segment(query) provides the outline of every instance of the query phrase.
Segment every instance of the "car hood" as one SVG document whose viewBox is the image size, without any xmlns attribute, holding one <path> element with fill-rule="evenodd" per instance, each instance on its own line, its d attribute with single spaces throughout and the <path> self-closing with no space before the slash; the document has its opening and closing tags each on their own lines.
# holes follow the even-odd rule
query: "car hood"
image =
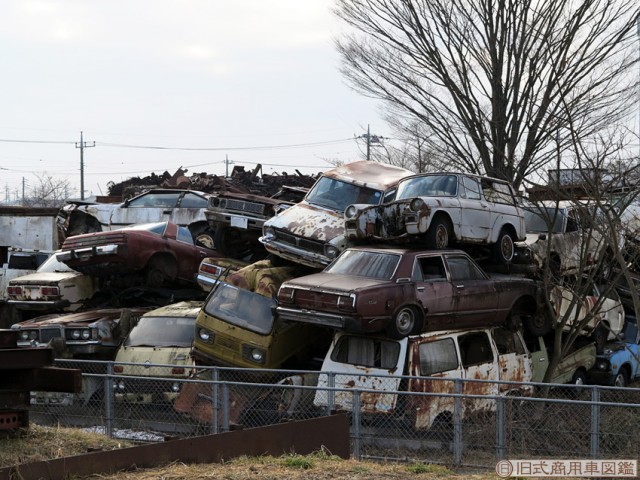
<svg viewBox="0 0 640 480">
<path fill-rule="evenodd" d="M 79 272 L 35 272 L 37 273 L 30 274 L 11 280 L 9 285 L 30 285 L 49 284 L 53 284 L 79 276 L 84 275 Z"/>
<path fill-rule="evenodd" d="M 298 278 L 294 280 L 286 282 L 286 286 L 297 288 L 314 289 L 349 292 L 350 293 L 365 288 L 390 284 L 390 281 L 349 275 L 335 274 L 322 272 Z"/>
<path fill-rule="evenodd" d="M 265 223 L 265 227 L 269 226 L 277 229 L 284 230 L 298 236 L 323 242 L 327 242 L 333 239 L 344 235 L 344 220 L 343 213 L 329 209 L 312 205 L 306 202 L 301 202 L 290 207 L 270 219 Z"/>
</svg>

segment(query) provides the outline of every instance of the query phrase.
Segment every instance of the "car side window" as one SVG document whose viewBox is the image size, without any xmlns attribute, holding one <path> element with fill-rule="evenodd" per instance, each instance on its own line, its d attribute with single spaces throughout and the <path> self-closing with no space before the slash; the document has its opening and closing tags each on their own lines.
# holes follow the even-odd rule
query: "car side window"
<svg viewBox="0 0 640 480">
<path fill-rule="evenodd" d="M 185 194 L 180 202 L 179 207 L 184 208 L 206 208 L 208 204 L 208 200 L 197 195 L 193 193 L 185 193 Z"/>
<path fill-rule="evenodd" d="M 499 354 L 508 354 L 513 353 L 521 355 L 525 353 L 525 351 L 520 338 L 517 333 L 505 328 L 496 328 L 491 332 Z"/>
<path fill-rule="evenodd" d="M 458 360 L 455 348 L 455 344 L 452 338 L 447 338 L 423 343 L 419 345 L 419 361 L 420 375 L 425 376 L 430 376 L 437 373 L 453 370 L 458 368 Z"/>
<path fill-rule="evenodd" d="M 476 265 L 471 262 L 468 258 L 460 256 L 448 256 L 446 260 L 451 274 L 452 281 L 475 280 L 484 280 L 485 277 Z"/>
<path fill-rule="evenodd" d="M 134 199 L 126 205 L 130 208 L 160 207 L 167 208 L 171 208 L 176 207 L 180 192 L 164 194 L 154 193 L 146 194 Z"/>
<path fill-rule="evenodd" d="M 441 281 L 446 280 L 446 274 L 442 258 L 439 256 L 433 256 L 429 257 L 424 257 L 418 258 L 416 264 L 418 268 L 416 273 L 414 276 L 414 280 L 419 281 Z"/>
<path fill-rule="evenodd" d="M 475 179 L 468 177 L 463 177 L 464 193 L 462 196 L 470 200 L 481 200 L 480 189 L 478 182 Z"/>
<path fill-rule="evenodd" d="M 177 240 L 192 245 L 194 244 L 192 236 L 190 232 L 187 228 L 183 227 L 179 227 L 178 230 Z"/>
<path fill-rule="evenodd" d="M 458 340 L 462 364 L 464 368 L 484 363 L 489 363 L 494 361 L 493 353 L 489 339 L 485 332 L 474 332 L 458 337 Z"/>
<path fill-rule="evenodd" d="M 572 232 L 578 231 L 579 229 L 579 216 L 577 210 L 574 209 L 569 211 L 567 216 L 566 231 L 567 233 Z"/>
</svg>

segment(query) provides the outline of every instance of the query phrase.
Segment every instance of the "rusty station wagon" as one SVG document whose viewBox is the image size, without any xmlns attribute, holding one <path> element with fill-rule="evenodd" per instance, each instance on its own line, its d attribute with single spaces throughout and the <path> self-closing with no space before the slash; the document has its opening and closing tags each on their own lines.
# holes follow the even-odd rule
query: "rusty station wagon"
<svg viewBox="0 0 640 480">
<path fill-rule="evenodd" d="M 386 332 L 391 338 L 400 338 L 431 330 L 472 327 L 524 322 L 528 329 L 537 334 L 548 333 L 552 322 L 538 312 L 538 286 L 533 280 L 514 276 L 489 277 L 465 252 L 453 250 L 437 250 L 433 251 L 402 249 L 355 247 L 347 250 L 322 272 L 287 281 L 281 287 L 278 294 L 278 315 L 285 320 L 312 323 L 358 332 Z"/>
<path fill-rule="evenodd" d="M 338 167 L 323 173 L 302 201 L 286 209 L 265 222 L 263 228 L 263 235 L 260 239 L 267 251 L 291 261 L 316 268 L 325 268 L 347 245 L 344 226 L 344 211 L 351 204 L 377 205 L 389 200 L 395 193 L 395 188 L 399 180 L 413 174 L 408 170 L 386 164 L 369 161 L 359 161 Z"/>
<path fill-rule="evenodd" d="M 425 173 L 402 179 L 398 184 L 394 200 L 383 205 L 366 207 L 353 205 L 345 210 L 345 229 L 350 239 L 371 239 L 387 241 L 424 241 L 427 247 L 433 249 L 449 249 L 453 243 L 490 247 L 496 260 L 502 263 L 512 262 L 516 253 L 515 242 L 525 240 L 525 226 L 523 213 L 517 203 L 513 187 L 508 182 L 493 178 L 461 173 Z"/>
</svg>

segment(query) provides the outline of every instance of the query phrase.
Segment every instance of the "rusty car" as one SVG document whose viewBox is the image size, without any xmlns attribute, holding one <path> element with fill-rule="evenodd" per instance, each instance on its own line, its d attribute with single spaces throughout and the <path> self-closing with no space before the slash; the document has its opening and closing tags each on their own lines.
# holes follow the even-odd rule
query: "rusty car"
<svg viewBox="0 0 640 480">
<path fill-rule="evenodd" d="M 531 251 L 532 262 L 539 271 L 546 271 L 556 278 L 569 275 L 580 275 L 596 267 L 600 276 L 607 279 L 610 275 L 615 250 L 624 250 L 624 236 L 613 237 L 609 234 L 611 230 L 605 221 L 603 208 L 584 202 L 576 202 L 564 201 L 546 201 L 527 206 L 524 210 L 527 235 L 523 245 Z"/>
<path fill-rule="evenodd" d="M 284 320 L 311 323 L 358 332 L 385 332 L 392 338 L 400 338 L 430 330 L 495 325 L 509 323 L 515 326 L 523 323 L 532 332 L 539 335 L 547 333 L 551 327 L 551 320 L 544 316 L 539 308 L 539 289 L 536 282 L 528 278 L 513 276 L 488 276 L 466 252 L 455 250 L 432 250 L 376 247 L 354 247 L 346 250 L 324 271 L 284 282 L 278 293 L 277 315 Z"/>
<path fill-rule="evenodd" d="M 194 341 L 192 355 L 198 364 L 232 367 L 264 368 L 268 369 L 297 366 L 310 357 L 321 347 L 326 345 L 330 336 L 327 329 L 317 326 L 298 323 L 286 323 L 274 315 L 276 306 L 275 296 L 281 283 L 309 270 L 301 266 L 275 266 L 268 260 L 262 260 L 239 270 L 216 284 L 207 299 L 196 321 L 196 337 Z"/>
<path fill-rule="evenodd" d="M 159 403 L 173 401 L 178 395 L 183 381 L 191 375 L 193 363 L 190 353 L 195 331 L 195 320 L 203 305 L 202 301 L 183 301 L 152 310 L 142 315 L 122 343 L 115 356 L 113 372 L 116 376 L 114 380 L 114 391 L 116 400 L 138 403 Z"/>
<path fill-rule="evenodd" d="M 578 386 L 586 384 L 588 380 L 588 373 L 595 363 L 597 354 L 595 344 L 588 340 L 582 340 L 573 343 L 571 347 L 558 363 L 549 383 L 556 384 L 570 384 Z M 531 354 L 532 374 L 532 382 L 542 382 L 547 372 L 552 355 L 553 333 L 545 337 L 525 337 L 525 342 Z M 579 389 L 577 388 L 569 391 L 575 394 L 579 393 Z"/>
<path fill-rule="evenodd" d="M 483 246 L 490 250 L 496 260 L 503 264 L 512 262 L 516 254 L 515 242 L 525 240 L 525 226 L 523 213 L 517 202 L 514 187 L 507 181 L 465 173 L 423 173 L 402 179 L 398 184 L 394 200 L 378 206 L 367 206 L 351 205 L 345 211 L 345 229 L 349 238 L 358 240 L 405 241 L 423 242 L 429 249 L 445 249 L 455 245 L 472 247 Z"/>
<path fill-rule="evenodd" d="M 344 211 L 351 204 L 379 205 L 391 199 L 395 193 L 397 183 L 403 178 L 413 174 L 410 170 L 371 161 L 358 161 L 331 169 L 323 173 L 310 190 L 302 201 L 288 208 L 266 221 L 263 226 L 263 235 L 259 238 L 268 252 L 293 262 L 320 269 L 328 265 L 348 244 L 344 227 Z"/>
<path fill-rule="evenodd" d="M 74 311 L 84 306 L 94 295 L 99 289 L 99 283 L 96 279 L 75 270 L 57 260 L 56 254 L 61 251 L 56 251 L 33 273 L 17 277 L 9 281 L 7 287 L 7 303 L 19 310 L 37 312 Z"/>
<path fill-rule="evenodd" d="M 201 261 L 205 258 L 219 255 L 216 251 L 195 244 L 187 228 L 171 222 L 162 222 L 136 225 L 112 231 L 91 233 L 67 237 L 57 258 L 71 268 L 96 277 L 109 277 L 113 281 L 128 284 L 145 284 L 151 287 L 158 287 L 180 283 L 194 283 Z"/>
<path fill-rule="evenodd" d="M 272 196 L 266 196 L 226 191 L 215 193 L 209 198 L 209 204 L 205 215 L 214 232 L 214 241 L 216 250 L 227 256 L 241 259 L 248 257 L 255 261 L 266 256 L 266 251 L 258 239 L 261 234 L 264 222 L 286 208 L 302 200 L 310 189 L 302 187 L 283 186 Z"/>
<path fill-rule="evenodd" d="M 624 330 L 625 314 L 624 306 L 616 290 L 612 288 L 590 282 L 579 291 L 566 285 L 554 285 L 550 290 L 548 298 L 555 315 L 557 323 L 566 331 L 572 330 L 575 324 L 579 334 L 591 338 L 596 344 L 597 352 L 601 353 L 606 342 L 617 339 L 619 334 Z"/>
<path fill-rule="evenodd" d="M 213 234 L 207 222 L 205 214 L 208 203 L 208 194 L 194 190 L 154 188 L 120 203 L 93 203 L 85 201 L 69 201 L 59 211 L 56 221 L 63 238 L 88 233 L 113 230 L 132 225 L 169 221 L 178 225 L 188 228 L 194 240 L 209 248 L 213 248 Z"/>
<path fill-rule="evenodd" d="M 456 398 L 452 394 L 463 394 L 460 415 L 464 419 L 496 410 L 495 396 L 530 396 L 534 388 L 526 383 L 532 380 L 531 359 L 520 332 L 502 327 L 429 332 L 400 339 L 391 339 L 385 336 L 337 332 L 326 355 L 319 375 L 304 375 L 317 378 L 317 388 L 313 390 L 301 390 L 296 394 L 279 390 L 282 400 L 276 403 L 280 412 L 310 411 L 309 403 L 321 411 L 353 411 L 354 390 L 360 390 L 360 412 L 368 425 L 384 424 L 386 428 L 409 425 L 418 431 L 431 429 L 440 433 L 451 428 Z M 288 385 L 310 385 L 310 380 L 296 375 L 285 380 Z M 457 391 L 455 382 L 461 383 L 461 389 Z"/>
</svg>

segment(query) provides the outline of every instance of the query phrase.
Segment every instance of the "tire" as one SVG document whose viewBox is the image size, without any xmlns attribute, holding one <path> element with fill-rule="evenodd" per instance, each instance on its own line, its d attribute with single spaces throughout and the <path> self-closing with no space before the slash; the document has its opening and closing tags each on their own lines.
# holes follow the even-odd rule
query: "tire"
<svg viewBox="0 0 640 480">
<path fill-rule="evenodd" d="M 544 311 L 539 311 L 532 315 L 521 315 L 525 329 L 535 337 L 545 336 L 552 330 L 553 324 L 551 315 Z"/>
<path fill-rule="evenodd" d="M 443 215 L 437 215 L 432 221 L 430 226 L 425 235 L 425 240 L 427 248 L 435 250 L 440 250 L 449 248 L 452 240 L 453 230 L 450 220 Z"/>
<path fill-rule="evenodd" d="M 584 390 L 582 386 L 586 385 L 587 381 L 587 376 L 585 371 L 581 369 L 575 371 L 570 382 L 569 383 L 575 386 L 568 388 L 568 392 L 570 396 L 574 398 L 579 396 Z"/>
<path fill-rule="evenodd" d="M 174 281 L 177 277 L 177 266 L 175 260 L 169 257 L 153 257 L 148 263 L 146 271 L 146 286 L 153 288 L 158 288 Z"/>
<path fill-rule="evenodd" d="M 621 368 L 615 378 L 613 382 L 613 386 L 618 387 L 627 387 L 629 379 L 628 380 L 628 375 L 625 369 Z"/>
<path fill-rule="evenodd" d="M 504 227 L 500 233 L 496 242 L 493 247 L 494 256 L 497 262 L 504 265 L 507 265 L 511 263 L 515 254 L 515 249 L 514 240 L 511 234 Z"/>
<path fill-rule="evenodd" d="M 242 232 L 235 228 L 224 226 L 219 226 L 216 230 L 214 236 L 214 241 L 215 249 L 225 256 L 241 260 L 250 255 L 253 251 L 251 243 L 245 239 L 242 238 Z"/>
<path fill-rule="evenodd" d="M 387 330 L 388 336 L 394 339 L 402 339 L 410 335 L 414 335 L 421 332 L 423 324 L 422 316 L 414 306 L 404 306 L 398 310 L 389 324 Z"/>
</svg>

